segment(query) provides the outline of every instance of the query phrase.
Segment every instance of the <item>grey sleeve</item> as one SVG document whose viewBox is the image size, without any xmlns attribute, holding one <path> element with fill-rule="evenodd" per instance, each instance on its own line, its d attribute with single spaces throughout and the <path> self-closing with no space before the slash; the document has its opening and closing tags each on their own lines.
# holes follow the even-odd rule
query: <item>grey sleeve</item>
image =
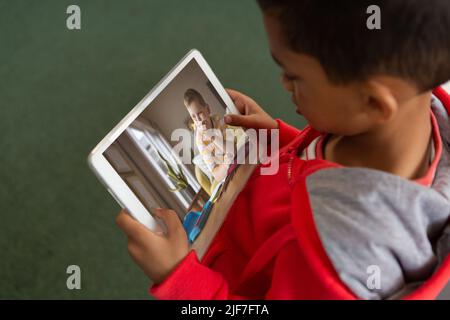
<svg viewBox="0 0 450 320">
<path fill-rule="evenodd" d="M 359 297 L 365 299 L 385 299 L 399 292 L 408 285 L 425 279 L 430 276 L 437 264 L 437 258 L 433 248 L 433 239 L 438 236 L 450 213 L 449 202 L 437 192 L 391 174 L 376 170 L 360 168 L 334 168 L 318 171 L 307 178 L 307 187 L 314 219 L 323 245 L 341 280 Z M 379 282 L 373 281 L 374 271 L 379 271 Z"/>
</svg>

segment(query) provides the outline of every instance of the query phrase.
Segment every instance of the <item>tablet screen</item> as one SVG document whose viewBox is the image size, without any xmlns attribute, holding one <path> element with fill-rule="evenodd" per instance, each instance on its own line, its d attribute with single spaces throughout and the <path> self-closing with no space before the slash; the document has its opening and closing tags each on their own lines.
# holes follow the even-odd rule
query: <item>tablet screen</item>
<svg viewBox="0 0 450 320">
<path fill-rule="evenodd" d="M 150 213 L 153 206 L 174 209 L 182 220 L 188 212 L 201 212 L 207 202 L 214 203 L 221 194 L 223 186 L 236 166 L 237 156 L 246 144 L 245 134 L 242 128 L 229 126 L 224 123 L 224 115 L 231 112 L 213 86 L 195 59 L 192 59 L 104 152 L 104 156 Z"/>
</svg>

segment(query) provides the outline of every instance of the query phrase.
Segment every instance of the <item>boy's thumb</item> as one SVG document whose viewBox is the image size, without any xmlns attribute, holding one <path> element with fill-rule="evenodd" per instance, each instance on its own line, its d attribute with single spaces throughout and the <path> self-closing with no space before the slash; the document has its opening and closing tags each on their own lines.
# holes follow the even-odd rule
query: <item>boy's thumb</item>
<svg viewBox="0 0 450 320">
<path fill-rule="evenodd" d="M 180 227 L 182 228 L 182 225 L 178 216 L 175 211 L 167 209 L 155 208 L 152 210 L 155 215 L 163 220 L 167 227 L 169 232 L 171 232 L 169 231 L 175 232 L 179 231 Z"/>
</svg>

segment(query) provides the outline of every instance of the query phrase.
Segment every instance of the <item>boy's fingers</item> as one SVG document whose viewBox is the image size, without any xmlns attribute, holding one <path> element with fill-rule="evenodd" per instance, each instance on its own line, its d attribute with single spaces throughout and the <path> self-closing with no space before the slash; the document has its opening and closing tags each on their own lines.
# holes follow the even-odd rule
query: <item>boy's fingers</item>
<svg viewBox="0 0 450 320">
<path fill-rule="evenodd" d="M 145 227 L 132 217 L 123 209 L 116 218 L 116 223 L 121 230 L 125 233 L 127 237 L 133 239 L 138 240 L 145 236 L 149 234 L 152 235 L 152 231 L 145 228 Z"/>
<path fill-rule="evenodd" d="M 227 114 L 224 118 L 225 123 L 231 125 L 236 126 L 249 127 L 248 124 L 248 116 L 232 114 Z"/>
<path fill-rule="evenodd" d="M 236 107 L 240 113 L 245 114 L 246 112 L 246 106 L 245 99 L 243 95 L 237 91 L 230 89 L 226 89 L 226 90 L 233 102 Z"/>
<path fill-rule="evenodd" d="M 167 227 L 168 231 L 168 235 L 169 237 L 178 232 L 181 230 L 183 230 L 181 222 L 178 216 L 175 211 L 166 209 L 157 208 L 153 210 L 156 215 L 161 218 L 162 218 Z"/>
<path fill-rule="evenodd" d="M 127 248 L 129 253 L 132 258 L 136 259 L 138 258 L 140 253 L 140 249 L 139 245 L 136 244 L 133 240 L 129 239 L 128 241 Z"/>
<path fill-rule="evenodd" d="M 115 221 L 116 221 L 117 226 L 128 236 L 130 236 L 136 232 L 134 231 L 138 228 L 137 227 L 135 223 L 139 223 L 136 221 L 129 215 L 123 210 L 121 210 Z"/>
<path fill-rule="evenodd" d="M 261 124 L 258 119 L 258 118 L 253 115 L 243 115 L 228 114 L 225 118 L 225 123 L 235 126 L 240 126 L 246 128 L 260 129 L 261 128 Z"/>
<path fill-rule="evenodd" d="M 241 93 L 235 90 L 231 89 L 227 89 L 229 88 L 225 89 L 226 91 L 229 95 L 233 101 L 240 96 L 241 96 Z"/>
</svg>

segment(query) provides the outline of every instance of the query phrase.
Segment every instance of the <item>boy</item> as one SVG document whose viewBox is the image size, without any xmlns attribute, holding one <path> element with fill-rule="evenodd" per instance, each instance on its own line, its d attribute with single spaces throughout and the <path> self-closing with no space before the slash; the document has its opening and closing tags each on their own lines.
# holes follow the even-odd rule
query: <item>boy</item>
<svg viewBox="0 0 450 320">
<path fill-rule="evenodd" d="M 233 149 L 235 145 L 233 131 L 230 131 L 228 136 L 226 130 L 231 128 L 217 117 L 211 114 L 209 106 L 205 101 L 201 94 L 196 90 L 191 88 L 187 90 L 184 95 L 184 103 L 194 124 L 194 128 L 195 143 L 203 161 L 206 165 L 210 174 L 207 176 L 212 176 L 214 182 L 221 182 L 226 176 L 228 167 L 234 157 L 234 152 L 225 152 L 227 145 L 226 139 L 231 137 Z"/>
<path fill-rule="evenodd" d="M 234 91 L 228 92 L 243 116 L 228 115 L 226 122 L 247 127 L 280 129 L 280 168 L 275 176 L 262 176 L 256 171 L 236 200 L 215 240 L 200 263 L 193 251 L 188 252 L 176 214 L 169 210 L 159 209 L 155 213 L 166 220 L 170 230 L 167 236 L 154 235 L 122 212 L 116 221 L 129 238 L 129 253 L 155 283 L 151 289 L 153 296 L 164 299 L 220 299 L 241 298 L 264 299 L 347 299 L 434 298 L 450 278 L 450 118 L 450 97 L 441 89 L 432 90 L 450 78 L 450 6 L 449 0 L 431 0 L 425 4 L 419 0 L 375 1 L 381 10 L 381 30 L 368 30 L 366 9 L 374 1 L 260 0 L 272 55 L 283 70 L 282 82 L 300 113 L 308 120 L 308 127 L 300 131 L 268 116 L 252 99 Z"/>
</svg>

